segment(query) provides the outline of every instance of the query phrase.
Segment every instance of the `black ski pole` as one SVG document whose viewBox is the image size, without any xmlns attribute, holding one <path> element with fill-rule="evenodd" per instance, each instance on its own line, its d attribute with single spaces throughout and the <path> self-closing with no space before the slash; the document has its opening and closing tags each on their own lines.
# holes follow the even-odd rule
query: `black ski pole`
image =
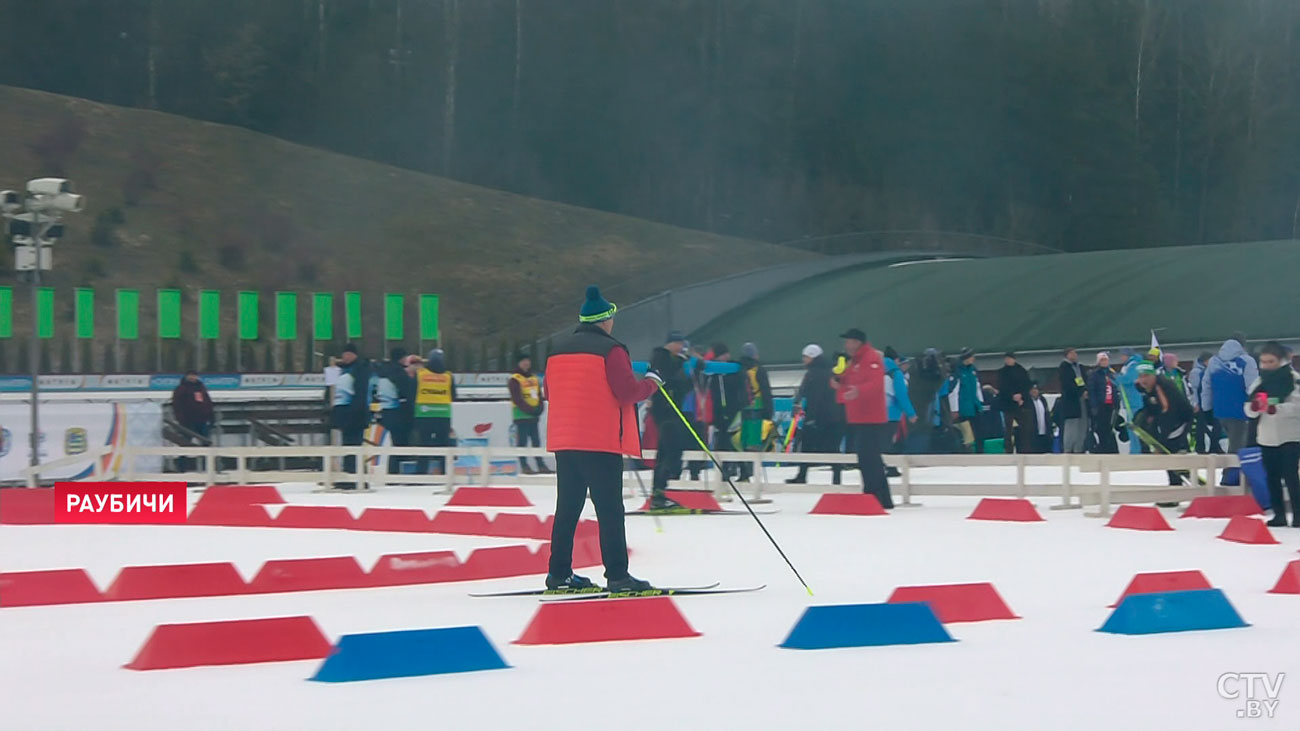
<svg viewBox="0 0 1300 731">
<path fill-rule="evenodd" d="M 647 491 L 642 478 L 639 473 L 639 470 L 635 468 L 635 465 L 631 464 L 632 460 L 630 458 L 625 460 L 627 466 L 633 473 L 640 488 L 641 493 L 649 503 L 651 499 L 651 495 Z M 650 512 L 655 525 L 656 531 L 662 533 L 662 525 L 657 514 Z"/>
<path fill-rule="evenodd" d="M 665 389 L 662 382 L 657 382 L 658 389 L 692 435 L 703 451 L 720 471 L 723 477 L 754 520 L 806 590 L 811 597 L 813 592 L 808 584 L 803 578 L 767 528 L 763 523 L 712 452 L 701 438 Z"/>
</svg>

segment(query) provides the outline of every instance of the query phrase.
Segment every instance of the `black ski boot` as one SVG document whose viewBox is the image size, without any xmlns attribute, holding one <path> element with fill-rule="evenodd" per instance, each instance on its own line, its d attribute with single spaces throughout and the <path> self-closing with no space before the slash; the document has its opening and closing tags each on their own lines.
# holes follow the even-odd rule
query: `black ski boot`
<svg viewBox="0 0 1300 731">
<path fill-rule="evenodd" d="M 682 507 L 679 503 L 666 496 L 664 492 L 653 492 L 650 498 L 650 510 L 655 511 L 666 511 L 678 509 Z"/>
<path fill-rule="evenodd" d="M 653 585 L 649 582 L 628 575 L 622 579 L 612 580 L 608 580 L 606 590 L 611 593 L 631 593 L 647 591 L 654 589 Z"/>
<path fill-rule="evenodd" d="M 548 574 L 545 581 L 546 589 L 552 591 L 559 590 L 582 591 L 593 591 L 598 589 L 594 582 L 585 577 L 571 573 L 568 577 L 561 577 Z"/>
<path fill-rule="evenodd" d="M 1273 519 L 1270 520 L 1265 524 L 1271 527 L 1287 527 L 1287 521 L 1286 514 L 1281 511 L 1275 511 L 1275 515 Z"/>
</svg>

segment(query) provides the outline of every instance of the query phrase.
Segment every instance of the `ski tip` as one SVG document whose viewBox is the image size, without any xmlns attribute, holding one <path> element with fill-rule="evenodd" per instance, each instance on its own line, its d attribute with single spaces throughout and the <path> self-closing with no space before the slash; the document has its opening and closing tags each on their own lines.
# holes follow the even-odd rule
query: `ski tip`
<svg viewBox="0 0 1300 731">
<path fill-rule="evenodd" d="M 814 592 L 812 590 L 810 586 L 805 585 L 805 586 L 807 593 L 810 597 L 814 596 Z"/>
</svg>

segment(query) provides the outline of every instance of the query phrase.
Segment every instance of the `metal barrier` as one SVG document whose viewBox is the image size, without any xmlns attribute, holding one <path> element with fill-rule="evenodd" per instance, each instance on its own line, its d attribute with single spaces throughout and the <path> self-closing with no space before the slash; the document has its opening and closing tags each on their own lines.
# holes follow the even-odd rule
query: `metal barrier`
<svg viewBox="0 0 1300 731">
<path fill-rule="evenodd" d="M 1112 504 L 1185 501 L 1200 495 L 1215 494 L 1218 471 L 1239 465 L 1235 455 L 1112 455 L 1072 454 L 950 455 L 884 455 L 885 463 L 900 470 L 899 480 L 891 488 L 901 508 L 918 505 L 913 498 L 931 496 L 1049 497 L 1060 500 L 1052 509 L 1075 509 L 1096 505 L 1095 517 L 1109 517 Z M 206 485 L 260 482 L 316 482 L 329 489 L 339 482 L 354 482 L 367 487 L 430 485 L 449 493 L 458 483 L 488 485 L 500 477 L 492 472 L 494 460 L 552 456 L 546 449 L 517 447 L 402 447 L 363 445 L 351 446 L 126 447 L 118 449 L 112 465 L 102 470 L 106 448 L 96 451 L 93 479 L 184 481 Z M 768 502 L 764 491 L 790 493 L 857 492 L 861 485 L 793 484 L 768 480 L 768 465 L 856 465 L 856 455 L 839 453 L 796 453 L 724 452 L 714 454 L 724 465 L 750 464 L 753 478 L 737 487 L 747 488 L 749 502 Z M 956 483 L 944 484 L 916 480 L 926 469 L 946 467 L 1014 467 L 1014 480 L 989 484 Z M 440 457 L 446 459 L 444 474 L 389 474 L 382 457 L 414 458 Z M 202 471 L 151 473 L 135 470 L 135 458 L 146 456 L 199 458 Z M 1122 474 L 1168 470 L 1187 472 L 1189 484 L 1170 486 L 1119 483 Z M 669 487 L 708 489 L 724 501 L 732 499 L 731 491 L 709 463 L 700 480 L 672 480 Z M 256 469 L 252 461 L 269 462 L 268 458 L 301 458 L 320 461 L 317 469 Z M 34 486 L 42 472 L 86 460 L 85 454 L 25 469 L 24 474 Z M 1032 484 L 1026 477 L 1030 468 L 1053 468 L 1060 471 L 1060 481 Z M 554 485 L 554 475 L 508 475 L 510 482 L 527 485 Z M 645 490 L 644 477 L 624 473 L 623 488 L 628 498 Z M 478 464 L 468 474 L 456 475 L 456 458 L 475 458 Z M 699 450 L 683 452 L 683 464 L 695 460 L 707 462 L 709 457 Z M 341 459 L 351 456 L 356 460 L 360 474 L 341 470 Z M 1097 475 L 1097 483 L 1081 484 L 1074 479 L 1075 473 Z M 654 459 L 655 450 L 645 450 L 644 459 Z"/>
</svg>

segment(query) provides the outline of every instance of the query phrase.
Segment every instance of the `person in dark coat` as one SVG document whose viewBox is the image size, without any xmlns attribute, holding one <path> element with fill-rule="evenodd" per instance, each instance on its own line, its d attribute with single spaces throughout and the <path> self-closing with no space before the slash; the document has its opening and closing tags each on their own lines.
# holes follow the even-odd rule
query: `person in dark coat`
<svg viewBox="0 0 1300 731">
<path fill-rule="evenodd" d="M 401 347 L 394 347 L 390 354 L 390 360 L 380 365 L 377 372 L 378 377 L 377 394 L 381 408 L 379 422 L 390 435 L 393 446 L 410 446 L 413 431 L 416 382 L 407 369 L 407 351 Z M 389 459 L 388 470 L 390 474 L 400 473 L 401 458 L 394 457 Z"/>
<path fill-rule="evenodd" d="M 1078 361 L 1078 354 L 1075 348 L 1067 348 L 1064 352 L 1064 359 L 1058 367 L 1060 394 L 1057 407 L 1062 426 L 1062 452 L 1079 454 L 1085 451 L 1089 429 L 1088 396 L 1084 368 Z"/>
<path fill-rule="evenodd" d="M 331 415 L 332 428 L 339 430 L 341 446 L 360 446 L 364 440 L 364 434 L 370 422 L 372 414 L 370 408 L 373 375 L 370 363 L 367 359 L 360 357 L 356 345 L 347 342 L 338 361 L 341 373 L 334 387 Z M 353 454 L 343 458 L 343 472 L 354 475 L 357 471 L 356 458 Z M 347 481 L 334 483 L 337 489 L 351 490 L 357 487 L 355 482 Z"/>
<path fill-rule="evenodd" d="M 709 390 L 713 419 L 711 424 L 714 428 L 713 451 L 718 452 L 736 451 L 732 441 L 732 434 L 739 429 L 738 416 L 747 403 L 744 376 L 740 371 L 730 373 L 708 375 Z M 721 362 L 731 362 L 731 355 L 728 347 L 725 343 L 719 342 L 712 345 L 713 360 Z M 732 462 L 723 462 L 723 468 L 727 476 L 735 475 L 738 470 L 745 475 L 744 464 Z"/>
<path fill-rule="evenodd" d="M 658 431 L 658 436 L 650 502 L 652 510 L 681 507 L 665 495 L 669 478 L 680 475 L 682 467 L 682 454 L 691 438 L 688 429 L 676 411 L 658 389 L 651 397 L 650 411 Z M 692 379 L 684 370 L 685 358 L 683 353 L 686 338 L 680 331 L 672 331 L 667 337 L 665 345 L 655 348 L 651 356 L 650 367 L 663 381 L 663 386 L 675 404 L 681 405 L 692 391 L 694 384 Z"/>
<path fill-rule="evenodd" d="M 182 427 L 203 437 L 209 437 L 214 419 L 214 408 L 209 392 L 196 371 L 191 370 L 186 372 L 172 395 L 172 408 L 174 418 Z M 177 459 L 177 469 L 181 472 L 189 472 L 195 463 L 192 457 L 182 457 Z"/>
<path fill-rule="evenodd" d="M 1026 454 L 1043 454 L 1052 452 L 1053 429 L 1055 418 L 1054 409 L 1050 408 L 1037 383 L 1031 383 L 1028 404 L 1024 410 L 1027 428 L 1021 434 L 1022 439 L 1017 451 Z"/>
<path fill-rule="evenodd" d="M 1004 357 L 1004 367 L 998 371 L 998 383 L 999 403 L 1005 416 L 1005 452 L 1010 453 L 1029 450 L 1018 449 L 1020 440 L 1024 436 L 1024 445 L 1031 448 L 1034 441 L 1034 416 L 1029 409 L 1032 384 L 1027 370 L 1017 362 L 1017 358 L 1015 352 L 1007 352 Z"/>
<path fill-rule="evenodd" d="M 795 398 L 795 404 L 803 403 L 803 415 L 799 429 L 802 453 L 838 453 L 844 436 L 845 424 L 844 406 L 836 402 L 836 394 L 832 384 L 832 367 L 820 346 L 811 343 L 803 351 L 802 355 L 806 370 Z M 800 465 L 796 476 L 787 480 L 789 484 L 806 484 L 808 470 L 811 465 L 805 463 Z M 832 464 L 833 484 L 841 484 L 842 464 Z"/>
<path fill-rule="evenodd" d="M 1096 366 L 1089 373 L 1087 377 L 1088 396 L 1087 400 L 1092 428 L 1096 441 L 1095 454 L 1118 454 L 1115 426 L 1116 415 L 1121 405 L 1120 385 L 1116 381 L 1110 367 L 1109 353 L 1102 352 L 1097 355 Z"/>
<path fill-rule="evenodd" d="M 932 438 L 935 432 L 935 428 L 941 417 L 939 396 L 945 380 L 940 354 L 937 349 L 929 348 L 917 360 L 917 365 L 912 371 L 908 389 L 913 409 L 918 418 L 910 425 L 905 452 L 928 453 L 933 451 Z"/>
</svg>

